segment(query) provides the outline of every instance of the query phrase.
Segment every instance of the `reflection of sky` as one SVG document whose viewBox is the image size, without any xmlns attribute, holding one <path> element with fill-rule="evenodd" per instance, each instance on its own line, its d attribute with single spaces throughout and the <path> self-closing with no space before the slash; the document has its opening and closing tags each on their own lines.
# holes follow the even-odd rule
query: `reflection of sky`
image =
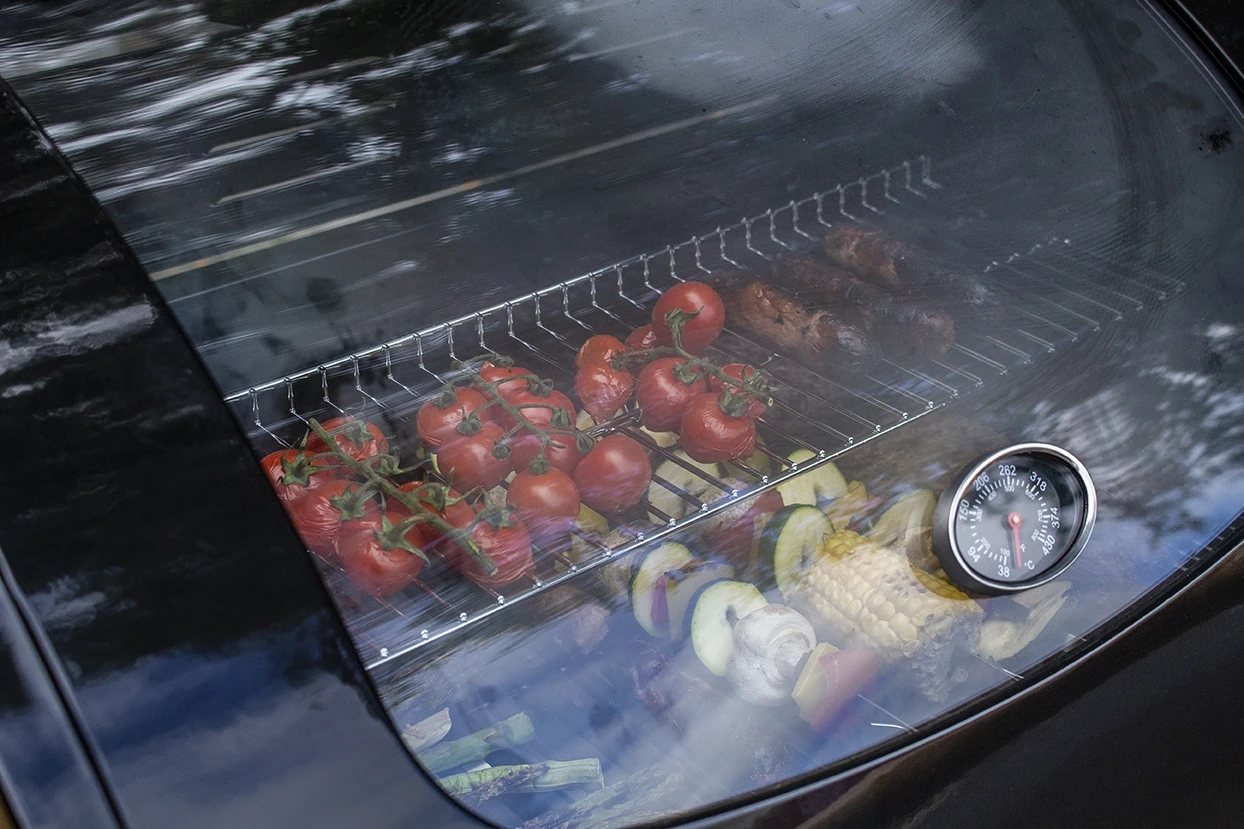
<svg viewBox="0 0 1244 829">
<path fill-rule="evenodd" d="M 375 721 L 360 722 L 355 716 L 366 717 L 357 690 L 316 669 L 305 684 L 297 684 L 281 668 L 291 663 L 318 663 L 320 656 L 314 630 L 306 626 L 299 646 L 273 651 L 266 645 L 228 657 L 173 653 L 148 659 L 124 672 L 88 684 L 79 697 L 121 791 L 124 808 L 136 822 L 150 826 L 211 827 L 252 825 L 258 815 L 282 815 L 282 825 L 356 825 L 361 812 L 385 826 L 399 804 L 412 801 L 403 787 L 410 785 L 411 767 L 399 763 L 384 769 L 360 767 L 359 763 L 318 762 L 325 745 L 335 745 L 348 754 L 360 741 L 361 726 L 374 735 Z M 342 790 L 356 792 L 368 803 L 365 809 L 341 796 Z M 338 716 L 341 711 L 359 712 L 353 717 Z"/>
</svg>

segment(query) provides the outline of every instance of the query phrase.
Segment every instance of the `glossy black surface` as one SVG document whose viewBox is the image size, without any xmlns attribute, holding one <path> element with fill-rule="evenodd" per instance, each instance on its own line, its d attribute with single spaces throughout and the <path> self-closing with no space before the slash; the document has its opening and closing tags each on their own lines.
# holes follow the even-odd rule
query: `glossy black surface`
<svg viewBox="0 0 1244 829">
<path fill-rule="evenodd" d="M 3 309 L 0 412 L 5 462 L 0 468 L 0 547 L 41 631 L 54 648 L 126 825 L 160 827 L 303 826 L 467 826 L 471 822 L 421 778 L 384 719 L 325 594 L 238 430 L 186 341 L 152 293 L 149 281 L 88 196 L 4 88 L 0 95 L 0 300 Z M 40 743 L 6 743 L 0 753 L 6 767 L 26 771 L 10 778 L 19 804 L 55 795 L 58 757 L 48 752 L 39 771 Z M 12 712 L 47 682 L 28 658 L 14 665 L 24 683 L 1 678 L 5 708 Z M 56 814 L 62 826 L 90 826 L 90 802 L 82 799 L 83 820 Z M 6 737 L 21 723 L 0 722 Z M 15 641 L 3 657 L 16 660 Z"/>
<path fill-rule="evenodd" d="M 5 823 L 4 801 L 23 829 L 48 829 L 71 826 L 83 829 L 105 829 L 118 826 L 115 815 L 61 697 L 48 674 L 42 656 L 4 582 L 4 564 L 0 560 L 0 827 Z"/>
</svg>

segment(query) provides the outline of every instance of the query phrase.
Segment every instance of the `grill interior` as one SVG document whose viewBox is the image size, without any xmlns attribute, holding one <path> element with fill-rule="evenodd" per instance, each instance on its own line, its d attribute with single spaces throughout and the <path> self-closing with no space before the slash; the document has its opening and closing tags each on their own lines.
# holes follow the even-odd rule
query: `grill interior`
<svg viewBox="0 0 1244 829">
<path fill-rule="evenodd" d="M 369 669 L 454 633 L 614 559 L 673 533 L 932 411 L 1001 377 L 1018 371 L 1108 325 L 1149 308 L 1181 290 L 1184 283 L 1147 268 L 1123 270 L 1086 246 L 1064 238 L 1041 238 L 1024 251 L 980 250 L 976 260 L 955 263 L 986 275 L 1014 299 L 998 323 L 958 324 L 954 346 L 942 359 L 900 363 L 885 358 L 875 370 L 847 384 L 800 365 L 729 327 L 708 351 L 713 358 L 762 366 L 776 382 L 775 402 L 759 423 L 768 470 L 734 461 L 728 481 L 717 480 L 641 433 L 634 408 L 590 431 L 596 436 L 620 430 L 651 448 L 655 467 L 668 459 L 727 495 L 708 503 L 657 476 L 653 481 L 681 498 L 686 514 L 674 517 L 645 502 L 614 521 L 631 540 L 612 548 L 591 532 L 579 531 L 575 557 L 564 551 L 536 550 L 536 567 L 528 579 L 507 586 L 504 594 L 478 586 L 442 567 L 431 566 L 410 588 L 383 601 L 356 594 L 336 565 L 316 557 Z M 921 156 L 646 254 L 638 256 L 333 361 L 232 394 L 227 398 L 262 452 L 288 445 L 301 436 L 309 419 L 349 414 L 389 425 L 393 444 L 406 456 L 414 449 L 414 413 L 463 363 L 503 353 L 566 389 L 573 387 L 573 354 L 594 332 L 624 335 L 650 318 L 652 304 L 665 286 L 726 268 L 757 268 L 785 251 L 808 252 L 818 245 L 825 229 L 841 221 L 876 226 L 904 239 L 904 226 L 918 227 L 944 212 L 948 185 L 936 180 L 930 157 Z M 792 465 L 786 455 L 800 446 L 816 454 L 811 461 Z"/>
</svg>

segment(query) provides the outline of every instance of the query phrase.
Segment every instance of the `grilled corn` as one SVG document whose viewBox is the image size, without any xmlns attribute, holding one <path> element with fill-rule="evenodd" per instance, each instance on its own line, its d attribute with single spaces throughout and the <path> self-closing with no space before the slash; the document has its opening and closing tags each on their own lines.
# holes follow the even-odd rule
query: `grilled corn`
<svg viewBox="0 0 1244 829">
<path fill-rule="evenodd" d="M 952 672 L 955 647 L 974 652 L 979 642 L 983 612 L 977 603 L 942 579 L 912 567 L 903 553 L 867 540 L 855 532 L 838 532 L 824 540 L 815 563 L 805 572 L 790 598 L 790 603 L 805 613 L 825 640 L 841 648 L 867 648 L 874 651 L 879 667 L 892 670 L 931 700 L 944 700 L 956 679 Z"/>
</svg>

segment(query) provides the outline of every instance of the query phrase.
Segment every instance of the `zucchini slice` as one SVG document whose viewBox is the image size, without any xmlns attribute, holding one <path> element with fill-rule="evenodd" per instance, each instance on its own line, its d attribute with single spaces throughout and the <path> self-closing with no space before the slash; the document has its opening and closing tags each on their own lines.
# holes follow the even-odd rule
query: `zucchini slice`
<svg viewBox="0 0 1244 829">
<path fill-rule="evenodd" d="M 650 635 L 658 637 L 667 637 L 669 633 L 669 621 L 665 574 L 669 571 L 681 569 L 694 558 L 685 545 L 673 542 L 665 542 L 645 554 L 631 581 L 630 594 L 633 613 L 641 628 Z"/>
<path fill-rule="evenodd" d="M 819 501 L 827 501 L 835 499 L 846 493 L 848 487 L 845 479 L 832 461 L 796 476 L 778 485 L 777 489 L 782 494 L 784 503 L 788 505 L 801 504 L 816 506 Z M 817 455 L 806 449 L 797 449 L 788 455 L 788 460 L 793 463 L 801 464 L 814 459 Z"/>
<path fill-rule="evenodd" d="M 723 491 L 673 460 L 667 460 L 656 468 L 654 475 L 702 501 L 711 502 L 723 495 Z M 648 486 L 647 500 L 649 504 L 674 519 L 683 518 L 690 508 L 683 498 L 660 483 L 653 481 Z M 676 450 L 675 455 L 684 462 L 702 470 L 708 475 L 721 481 L 723 477 L 721 465 L 700 463 L 691 459 L 681 450 Z M 655 515 L 649 515 L 653 523 L 664 523 Z"/>
<path fill-rule="evenodd" d="M 766 606 L 768 602 L 754 585 L 742 581 L 720 580 L 710 583 L 702 588 L 694 599 L 690 615 L 690 635 L 695 654 L 709 671 L 720 676 L 725 676 L 733 644 L 733 628 L 737 621 L 756 609 Z"/>
<path fill-rule="evenodd" d="M 762 532 L 759 545 L 759 559 L 763 577 L 772 577 L 783 596 L 787 596 L 798 584 L 807 565 L 815 558 L 817 549 L 825 537 L 834 533 L 834 528 L 829 518 L 816 507 L 803 504 L 792 504 L 777 511 L 768 522 Z"/>
</svg>

